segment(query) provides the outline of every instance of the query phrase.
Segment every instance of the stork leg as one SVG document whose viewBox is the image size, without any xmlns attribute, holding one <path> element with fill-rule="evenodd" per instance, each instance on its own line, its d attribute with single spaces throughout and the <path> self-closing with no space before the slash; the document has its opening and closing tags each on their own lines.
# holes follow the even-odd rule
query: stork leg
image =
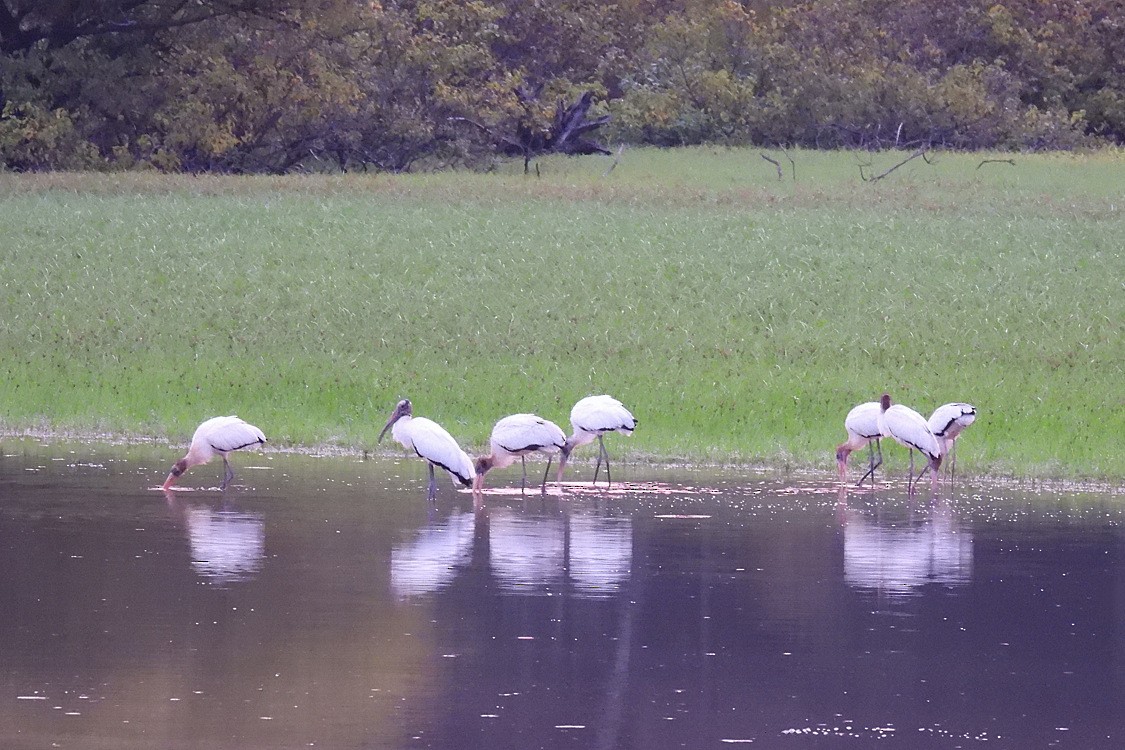
<svg viewBox="0 0 1125 750">
<path fill-rule="evenodd" d="M 222 454 L 224 465 L 224 478 L 220 486 L 220 490 L 225 490 L 234 477 L 234 473 L 229 464 L 226 454 Z"/>
<path fill-rule="evenodd" d="M 521 495 L 525 493 L 527 476 L 526 473 L 526 461 L 525 456 L 521 456 L 521 463 L 523 471 L 521 481 Z"/>
<path fill-rule="evenodd" d="M 950 455 L 950 482 L 952 483 L 955 477 L 956 455 L 956 439 L 951 444 L 949 453 Z"/>
<path fill-rule="evenodd" d="M 910 466 L 908 476 L 908 494 L 912 494 L 913 492 L 914 459 L 913 456 L 914 451 L 912 448 L 909 452 L 910 460 Z"/>
<path fill-rule="evenodd" d="M 875 480 L 874 476 L 875 466 L 876 468 L 874 448 L 873 442 L 869 441 L 868 443 L 869 451 L 869 468 L 867 474 L 864 476 L 871 476 L 873 486 Z M 862 483 L 862 478 L 859 482 Z"/>
<path fill-rule="evenodd" d="M 547 478 L 549 473 L 553 458 L 550 454 L 548 457 L 548 463 L 546 469 L 544 473 L 542 482 L 541 487 L 541 494 L 546 494 L 546 486 Z"/>
<path fill-rule="evenodd" d="M 875 470 L 881 466 L 883 461 L 881 450 L 881 445 L 878 439 L 874 441 L 878 449 L 878 459 L 875 458 L 875 451 L 870 442 L 868 442 L 870 454 L 870 469 L 860 479 L 856 484 L 857 487 L 862 485 L 863 481 L 870 476 L 872 481 L 873 486 L 875 482 L 875 478 L 874 474 Z"/>
<path fill-rule="evenodd" d="M 434 464 L 427 462 L 428 468 L 428 476 L 429 476 L 427 497 L 428 501 L 432 502 L 436 500 L 436 482 L 434 468 Z"/>
<path fill-rule="evenodd" d="M 596 484 L 599 471 L 601 466 L 604 449 L 604 445 L 602 442 L 602 438 L 599 434 L 598 438 L 599 442 L 599 450 L 595 469 L 595 473 L 592 484 Z M 607 467 L 607 473 L 608 471 L 608 465 Z"/>
<path fill-rule="evenodd" d="M 915 478 L 915 488 L 917 484 L 921 479 L 930 469 L 930 465 L 928 464 L 923 467 Z"/>
<path fill-rule="evenodd" d="M 925 466 L 919 471 L 913 482 L 914 490 L 916 490 L 918 482 L 920 482 L 921 478 L 932 468 L 928 461 Z M 937 473 L 931 473 L 931 480 L 932 488 L 936 490 Z M 911 451 L 911 473 L 913 473 L 913 451 Z"/>
<path fill-rule="evenodd" d="M 611 477 L 608 453 L 604 446 L 604 442 L 602 436 L 598 435 L 599 447 L 599 453 L 593 483 L 596 483 L 599 470 L 604 458 L 607 476 L 607 489 L 611 484 Z"/>
<path fill-rule="evenodd" d="M 604 443 L 602 443 L 601 448 L 604 458 L 605 465 L 606 469 L 607 481 L 607 489 L 611 486 L 612 482 L 611 478 L 609 457 L 608 452 L 604 447 Z"/>
</svg>

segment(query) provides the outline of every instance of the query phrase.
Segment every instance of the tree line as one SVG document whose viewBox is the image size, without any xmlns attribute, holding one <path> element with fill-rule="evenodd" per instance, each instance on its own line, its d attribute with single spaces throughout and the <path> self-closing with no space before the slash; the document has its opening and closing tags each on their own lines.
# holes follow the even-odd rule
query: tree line
<svg viewBox="0 0 1125 750">
<path fill-rule="evenodd" d="M 843 148 L 1065 149 L 1125 141 L 1125 3 L 1121 0 L 660 0 L 231 0 L 0 0 L 0 167 L 11 170 L 148 168 L 194 172 L 275 173 L 311 169 L 401 171 L 459 165 L 485 168 L 502 154 L 532 156 L 565 141 L 587 152 L 622 143 L 668 146 L 708 143 Z"/>
</svg>

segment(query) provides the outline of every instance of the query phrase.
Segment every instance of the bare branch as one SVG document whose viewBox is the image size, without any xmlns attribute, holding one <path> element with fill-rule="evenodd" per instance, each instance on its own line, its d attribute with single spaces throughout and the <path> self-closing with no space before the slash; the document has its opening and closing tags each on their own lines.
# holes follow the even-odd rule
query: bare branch
<svg viewBox="0 0 1125 750">
<path fill-rule="evenodd" d="M 772 158 L 764 153 L 760 153 L 761 158 L 769 162 L 775 166 L 777 172 L 778 180 L 783 180 L 783 171 L 780 163 L 776 160 Z"/>
<path fill-rule="evenodd" d="M 607 177 L 617 166 L 625 149 L 625 144 L 621 143 L 611 164 L 602 175 L 603 178 Z"/>
<path fill-rule="evenodd" d="M 122 34 L 138 35 L 169 30 L 231 15 L 250 14 L 264 15 L 270 11 L 271 4 L 258 0 L 243 0 L 204 2 L 190 2 L 183 0 L 178 2 L 156 3 L 149 0 L 120 0 L 114 4 L 70 3 L 55 20 L 27 23 L 30 14 L 17 16 L 10 10 L 7 3 L 0 3 L 0 51 L 7 53 L 23 51 L 41 41 L 56 49 L 82 38 Z"/>
<path fill-rule="evenodd" d="M 522 144 L 516 140 L 502 134 L 498 134 L 484 124 L 469 118 L 461 116 L 456 116 L 452 117 L 448 117 L 446 121 L 453 122 L 461 122 L 469 124 L 481 130 L 489 136 L 498 140 L 514 148 L 521 148 Z"/>
<path fill-rule="evenodd" d="M 986 164 L 999 163 L 1004 163 L 1013 166 L 1017 165 L 1014 159 L 985 159 L 980 162 L 976 168 L 978 170 Z"/>
<path fill-rule="evenodd" d="M 917 158 L 922 157 L 927 163 L 931 163 L 925 157 L 927 149 L 924 147 L 919 149 L 906 158 L 879 174 L 871 177 L 866 177 L 863 170 L 864 164 L 860 166 L 861 179 L 867 182 L 872 182 L 880 180 L 884 178 L 905 164 Z"/>
<path fill-rule="evenodd" d="M 860 174 L 861 180 L 866 181 L 869 179 L 866 175 L 864 169 L 872 167 L 872 162 L 868 161 L 864 161 L 859 158 L 859 154 L 857 152 L 856 157 Z"/>
</svg>

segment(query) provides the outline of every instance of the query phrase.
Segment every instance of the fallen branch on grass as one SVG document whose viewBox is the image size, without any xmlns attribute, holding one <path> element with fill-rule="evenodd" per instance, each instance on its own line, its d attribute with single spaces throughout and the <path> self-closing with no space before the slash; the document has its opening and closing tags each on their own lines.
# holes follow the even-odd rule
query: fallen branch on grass
<svg viewBox="0 0 1125 750">
<path fill-rule="evenodd" d="M 761 158 L 769 162 L 775 166 L 777 172 L 777 176 L 778 180 L 783 180 L 783 171 L 781 166 L 779 162 L 764 153 L 760 153 Z"/>
<path fill-rule="evenodd" d="M 884 178 L 902 166 L 917 158 L 921 157 L 928 165 L 933 163 L 926 157 L 927 149 L 928 148 L 924 147 L 917 150 L 912 154 L 896 164 L 877 175 L 869 177 L 864 173 L 864 167 L 871 164 L 865 165 L 861 163 L 859 167 L 861 179 L 866 182 L 872 182 L 880 180 Z"/>
<path fill-rule="evenodd" d="M 997 163 L 1004 163 L 1013 166 L 1017 165 L 1014 159 L 983 159 L 978 165 L 976 169 L 978 170 L 986 164 Z"/>
</svg>

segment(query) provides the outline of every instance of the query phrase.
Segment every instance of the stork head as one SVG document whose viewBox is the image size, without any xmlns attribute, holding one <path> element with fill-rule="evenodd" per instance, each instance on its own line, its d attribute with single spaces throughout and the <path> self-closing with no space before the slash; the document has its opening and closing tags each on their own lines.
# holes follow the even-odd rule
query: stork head
<svg viewBox="0 0 1125 750">
<path fill-rule="evenodd" d="M 485 474 L 493 467 L 493 460 L 491 456 L 484 456 L 477 459 L 474 464 L 475 472 L 472 482 L 472 486 L 473 494 L 478 496 L 482 494 Z"/>
<path fill-rule="evenodd" d="M 188 469 L 188 463 L 186 457 L 174 463 L 162 487 L 162 489 L 166 490 Z"/>
<path fill-rule="evenodd" d="M 487 472 L 493 468 L 494 462 L 492 456 L 482 456 L 476 460 L 475 464 L 476 478 L 483 484 L 483 477 Z"/>
<path fill-rule="evenodd" d="M 884 393 L 881 398 L 880 404 L 881 406 L 881 410 L 885 412 L 885 411 L 889 409 L 892 404 L 891 398 L 888 393 Z"/>
<path fill-rule="evenodd" d="M 387 422 L 381 432 L 377 441 L 380 442 L 388 430 L 401 418 L 405 416 L 412 416 L 412 404 L 407 398 L 399 401 Z"/>
<path fill-rule="evenodd" d="M 569 456 L 575 446 L 571 441 L 572 440 L 568 438 L 560 448 L 559 455 L 559 459 L 557 475 L 557 482 L 561 483 L 563 480 L 565 466 L 569 458 Z"/>
<path fill-rule="evenodd" d="M 836 458 L 838 466 L 838 470 L 840 481 L 846 481 L 846 470 L 848 458 L 852 450 L 846 442 L 837 447 L 836 452 Z"/>
</svg>

